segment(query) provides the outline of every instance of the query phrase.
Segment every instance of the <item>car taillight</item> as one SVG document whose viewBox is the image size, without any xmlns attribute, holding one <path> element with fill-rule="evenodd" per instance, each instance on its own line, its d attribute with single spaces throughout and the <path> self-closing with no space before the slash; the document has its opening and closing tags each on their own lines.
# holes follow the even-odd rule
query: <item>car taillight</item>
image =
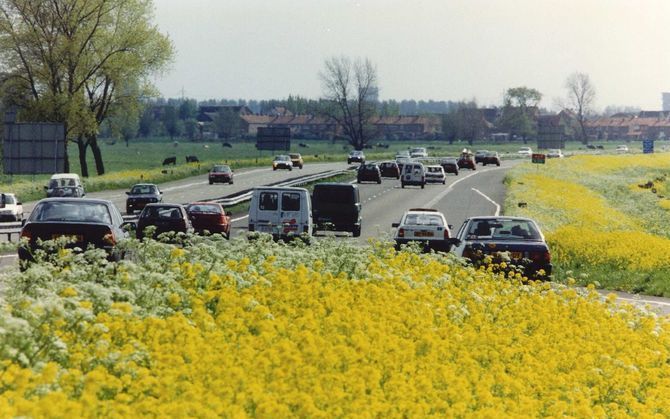
<svg viewBox="0 0 670 419">
<path fill-rule="evenodd" d="M 448 239 L 450 238 L 449 231 L 450 230 L 445 229 L 444 232 L 444 239 Z"/>
<path fill-rule="evenodd" d="M 398 231 L 398 237 L 404 237 L 405 232 L 403 228 L 400 228 Z"/>
<path fill-rule="evenodd" d="M 26 238 L 29 240 L 33 239 L 32 238 L 32 234 L 29 230 L 28 228 L 23 228 L 20 233 L 20 237 L 22 238 Z"/>
<path fill-rule="evenodd" d="M 535 262 L 550 262 L 551 260 L 551 256 L 549 250 L 544 250 L 546 251 L 534 252 L 530 252 L 530 259 L 534 261 Z"/>
<path fill-rule="evenodd" d="M 116 238 L 114 232 L 111 230 L 109 230 L 109 232 L 103 236 L 103 242 L 108 245 L 112 245 L 112 246 L 116 244 Z"/>
</svg>

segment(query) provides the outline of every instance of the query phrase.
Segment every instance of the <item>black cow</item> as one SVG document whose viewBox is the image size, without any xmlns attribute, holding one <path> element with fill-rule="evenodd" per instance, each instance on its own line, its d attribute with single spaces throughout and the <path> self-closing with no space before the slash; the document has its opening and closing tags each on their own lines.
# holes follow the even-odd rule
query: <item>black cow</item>
<svg viewBox="0 0 670 419">
<path fill-rule="evenodd" d="M 299 147 L 305 148 L 309 148 L 309 146 L 307 144 L 303 143 L 299 143 Z"/>
<path fill-rule="evenodd" d="M 199 159 L 194 155 L 189 155 L 187 156 L 186 157 L 186 162 L 188 163 L 199 162 Z"/>
<path fill-rule="evenodd" d="M 176 165 L 176 156 L 172 156 L 174 157 L 168 157 L 164 159 L 162 165 L 168 165 L 173 164 L 171 165 Z"/>
<path fill-rule="evenodd" d="M 591 149 L 595 150 L 596 148 L 596 146 L 589 144 L 586 146 L 588 149 Z"/>
<path fill-rule="evenodd" d="M 233 147 L 231 143 L 227 142 L 225 142 L 221 145 L 224 147 L 232 148 Z"/>
</svg>

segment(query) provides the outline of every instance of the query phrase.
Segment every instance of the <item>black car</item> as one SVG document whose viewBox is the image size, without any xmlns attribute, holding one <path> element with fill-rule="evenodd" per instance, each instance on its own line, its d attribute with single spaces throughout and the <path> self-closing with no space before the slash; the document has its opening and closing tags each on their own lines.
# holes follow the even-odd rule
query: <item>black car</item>
<svg viewBox="0 0 670 419">
<path fill-rule="evenodd" d="M 137 210 L 142 210 L 148 203 L 157 203 L 162 201 L 162 193 L 156 184 L 137 184 L 132 187 L 130 191 L 126 192 L 128 196 L 126 200 L 126 213 L 132 215 Z"/>
<path fill-rule="evenodd" d="M 456 250 L 456 254 L 468 259 L 476 266 L 483 265 L 486 257 L 491 257 L 494 264 L 514 269 L 521 269 L 524 275 L 530 278 L 548 278 L 552 272 L 551 256 L 549 248 L 537 224 L 531 219 L 520 217 L 496 216 L 481 216 L 467 219 L 461 227 L 457 235 L 458 243 Z M 505 265 L 500 264 L 505 261 Z"/>
<path fill-rule="evenodd" d="M 476 163 L 481 163 L 484 161 L 484 157 L 490 152 L 487 150 L 477 150 L 474 155 L 475 164 Z"/>
<path fill-rule="evenodd" d="M 354 150 L 349 155 L 347 159 L 347 163 L 350 164 L 354 162 L 357 162 L 362 164 L 365 163 L 365 156 L 363 152 L 362 151 Z"/>
<path fill-rule="evenodd" d="M 211 185 L 214 183 L 224 183 L 233 184 L 234 182 L 232 169 L 227 165 L 214 165 L 212 169 L 209 171 L 208 176 L 209 184 Z"/>
<path fill-rule="evenodd" d="M 453 173 L 456 175 L 460 174 L 459 173 L 459 168 L 457 160 L 454 158 L 445 158 L 440 161 L 440 165 L 444 168 L 445 173 Z"/>
<path fill-rule="evenodd" d="M 110 260 L 117 260 L 121 259 L 121 253 L 115 250 L 118 242 L 127 238 L 128 234 L 123 228 L 124 221 L 119 211 L 111 201 L 99 199 L 73 198 L 47 198 L 39 201 L 22 227 L 20 237 L 28 240 L 28 244 L 19 247 L 18 252 L 21 268 L 25 268 L 29 262 L 34 260 L 33 255 L 35 250 L 39 247 L 38 240 L 45 241 L 65 237 L 70 239 L 66 247 L 84 249 L 90 246 L 106 250 Z"/>
<path fill-rule="evenodd" d="M 320 230 L 343 231 L 351 232 L 354 237 L 359 237 L 361 233 L 361 205 L 358 186 L 347 183 L 319 183 L 314 186 L 312 197 L 312 212 L 314 225 L 313 232 Z"/>
<path fill-rule="evenodd" d="M 136 235 L 139 240 L 146 236 L 145 230 L 150 226 L 154 226 L 155 228 L 152 238 L 156 238 L 160 234 L 168 232 L 173 232 L 192 233 L 194 230 L 186 210 L 181 204 L 167 204 L 160 203 L 156 204 L 148 204 L 141 212 L 138 219 L 136 229 Z"/>
<path fill-rule="evenodd" d="M 357 182 L 360 183 L 364 181 L 372 181 L 376 182 L 380 184 L 382 183 L 381 171 L 378 165 L 374 163 L 367 163 L 361 165 L 358 170 L 357 177 Z"/>
<path fill-rule="evenodd" d="M 386 161 L 388 162 L 383 162 L 379 165 L 382 177 L 392 177 L 398 179 L 400 178 L 400 169 L 398 163 L 394 161 Z"/>
<path fill-rule="evenodd" d="M 493 151 L 489 151 L 481 160 L 483 165 L 485 166 L 488 164 L 494 164 L 498 166 L 502 165 L 501 164 L 501 161 L 498 152 Z"/>
</svg>

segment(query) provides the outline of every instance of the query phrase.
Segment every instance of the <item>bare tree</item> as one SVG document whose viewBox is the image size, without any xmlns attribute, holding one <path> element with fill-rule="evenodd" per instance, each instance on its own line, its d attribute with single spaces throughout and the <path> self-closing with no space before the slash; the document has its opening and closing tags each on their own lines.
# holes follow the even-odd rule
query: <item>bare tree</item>
<svg viewBox="0 0 670 419">
<path fill-rule="evenodd" d="M 371 131 L 369 121 L 376 111 L 375 103 L 377 94 L 377 74 L 376 67 L 367 59 L 357 59 L 353 61 L 346 56 L 329 58 L 325 63 L 325 69 L 319 75 L 322 82 L 325 100 L 321 112 L 326 116 L 335 120 L 353 147 L 358 150 L 362 149 L 370 137 Z"/>
<path fill-rule="evenodd" d="M 585 125 L 586 118 L 592 113 L 596 93 L 595 88 L 590 80 L 589 75 L 584 73 L 576 72 L 569 76 L 566 80 L 565 86 L 568 91 L 568 106 L 575 112 L 580 128 L 580 140 L 586 144 L 587 140 Z"/>
</svg>

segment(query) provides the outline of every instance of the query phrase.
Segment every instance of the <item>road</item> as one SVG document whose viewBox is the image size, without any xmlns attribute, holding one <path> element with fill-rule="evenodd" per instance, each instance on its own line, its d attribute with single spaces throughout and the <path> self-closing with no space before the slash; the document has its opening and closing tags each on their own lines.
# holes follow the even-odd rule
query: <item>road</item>
<svg viewBox="0 0 670 419">
<path fill-rule="evenodd" d="M 517 162 L 504 160 L 502 166 L 479 166 L 476 171 L 462 170 L 458 176 L 447 175 L 447 185 L 428 185 L 423 189 L 416 187 L 401 188 L 398 179 L 385 179 L 381 184 L 371 183 L 360 184 L 360 194 L 363 207 L 363 222 L 361 236 L 355 239 L 346 233 L 336 234 L 342 239 L 357 245 L 365 244 L 369 238 L 391 237 L 393 232 L 391 224 L 399 221 L 403 213 L 410 208 L 436 208 L 445 214 L 454 235 L 465 219 L 475 215 L 492 215 L 500 213 L 505 196 L 504 178 L 507 170 Z M 292 177 L 348 167 L 345 163 L 306 164 L 303 170 L 285 171 L 273 171 L 269 168 L 260 168 L 241 170 L 235 174 L 235 185 L 209 185 L 206 175 L 168 183 L 160 186 L 164 193 L 164 201 L 184 203 L 204 199 L 214 199 L 258 185 L 273 183 Z M 642 296 L 617 292 L 619 301 L 650 307 L 661 314 L 670 314 L 670 299 Z M 87 196 L 110 199 L 121 209 L 125 208 L 125 189 L 87 194 Z M 247 231 L 247 214 L 234 214 L 232 236 L 238 236 Z M 0 256 L 0 270 L 16 267 L 16 257 L 12 255 Z M 30 211 L 35 203 L 25 203 L 26 211 Z M 602 291 L 603 296 L 611 291 Z M 330 236 L 335 234 L 325 233 Z"/>
</svg>

